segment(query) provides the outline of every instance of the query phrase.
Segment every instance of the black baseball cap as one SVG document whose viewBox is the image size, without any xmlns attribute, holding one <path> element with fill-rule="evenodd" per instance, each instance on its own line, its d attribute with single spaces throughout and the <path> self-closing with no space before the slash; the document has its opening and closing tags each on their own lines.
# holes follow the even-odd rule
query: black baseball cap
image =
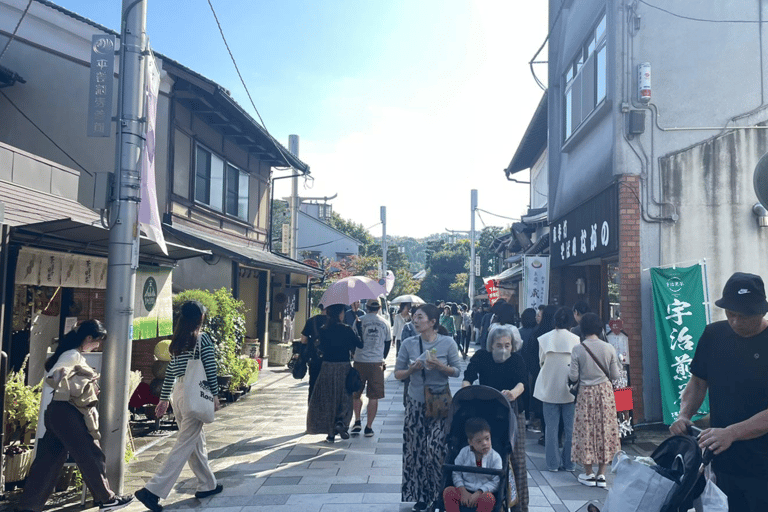
<svg viewBox="0 0 768 512">
<path fill-rule="evenodd" d="M 765 315 L 768 311 L 768 301 L 766 301 L 766 295 L 763 281 L 760 276 L 753 274 L 737 272 L 732 275 L 725 284 L 721 298 L 715 302 L 718 307 L 746 315 L 750 316 L 757 315 Z"/>
<path fill-rule="evenodd" d="M 371 309 L 380 309 L 381 305 L 380 301 L 377 299 L 369 299 L 366 303 L 366 308 Z"/>
</svg>

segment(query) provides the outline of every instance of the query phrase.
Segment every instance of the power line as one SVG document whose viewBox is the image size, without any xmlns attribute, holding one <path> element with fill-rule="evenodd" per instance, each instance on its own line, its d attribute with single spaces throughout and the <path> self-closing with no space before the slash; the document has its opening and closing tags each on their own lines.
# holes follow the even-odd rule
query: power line
<svg viewBox="0 0 768 512">
<path fill-rule="evenodd" d="M 481 211 L 485 213 L 487 213 L 493 216 L 510 220 L 520 221 L 520 218 L 513 218 L 493 213 L 489 211 L 478 208 L 476 208 L 477 211 Z"/>
<path fill-rule="evenodd" d="M 265 130 L 268 132 L 266 125 L 258 110 L 242 75 L 225 36 L 224 32 L 211 0 L 207 0 L 223 41 L 225 45 L 238 76 L 244 88 L 249 100 L 261 123 Z M 279 144 L 273 139 L 273 144 L 283 158 L 289 168 L 294 169 Z"/>
<path fill-rule="evenodd" d="M 726 23 L 749 24 L 755 24 L 766 23 L 768 21 L 752 20 L 723 20 L 699 18 L 679 14 L 658 6 L 651 4 L 644 0 L 637 0 L 641 3 L 649 7 L 663 12 L 675 17 L 691 21 L 710 23 Z"/>
<path fill-rule="evenodd" d="M 46 132 L 35 123 L 1 90 L 0 93 L 9 103 L 15 109 L 47 139 L 57 148 L 73 162 L 83 171 L 88 175 L 93 176 L 93 174 L 87 170 L 73 157 L 54 141 L 51 137 L 46 134 Z"/>
<path fill-rule="evenodd" d="M 0 62 L 3 57 L 11 43 L 14 39 L 20 26 L 28 11 L 32 3 L 32 0 L 29 0 L 27 5 L 18 21 L 14 30 L 5 46 L 0 54 Z"/>
</svg>

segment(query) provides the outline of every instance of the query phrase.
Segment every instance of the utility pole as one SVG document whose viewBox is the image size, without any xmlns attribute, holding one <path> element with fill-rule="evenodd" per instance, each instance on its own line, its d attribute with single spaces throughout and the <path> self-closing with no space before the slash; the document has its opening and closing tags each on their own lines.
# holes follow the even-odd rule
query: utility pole
<svg viewBox="0 0 768 512">
<path fill-rule="evenodd" d="M 382 251 L 382 278 L 386 280 L 387 274 L 387 250 L 386 227 L 386 206 L 380 206 L 380 217 L 382 224 L 382 239 L 381 243 Z"/>
<path fill-rule="evenodd" d="M 106 319 L 108 335 L 103 351 L 100 405 L 100 422 L 101 442 L 106 458 L 107 476 L 112 490 L 122 495 L 125 467 L 124 457 L 126 448 L 129 375 L 133 334 L 133 321 L 136 271 L 139 257 L 139 233 L 138 212 L 140 199 L 140 163 L 144 140 L 143 133 L 145 94 L 146 7 L 146 0 L 123 0 L 118 98 L 115 183 L 109 211 L 110 222 L 106 306 Z"/>
<path fill-rule="evenodd" d="M 471 218 L 470 241 L 470 270 L 468 282 L 469 282 L 469 306 L 472 310 L 475 293 L 475 277 L 478 270 L 479 270 L 476 265 L 476 251 L 475 212 L 477 208 L 478 198 L 478 194 L 476 189 L 471 189 Z"/>
<path fill-rule="evenodd" d="M 292 259 L 298 260 L 298 216 L 299 206 L 298 183 L 298 173 L 294 173 L 292 180 L 292 189 L 290 209 L 290 227 L 291 231 L 290 244 L 290 250 L 289 254 Z M 298 158 L 299 154 L 299 136 L 293 134 L 289 136 L 289 152 L 293 155 Z"/>
</svg>

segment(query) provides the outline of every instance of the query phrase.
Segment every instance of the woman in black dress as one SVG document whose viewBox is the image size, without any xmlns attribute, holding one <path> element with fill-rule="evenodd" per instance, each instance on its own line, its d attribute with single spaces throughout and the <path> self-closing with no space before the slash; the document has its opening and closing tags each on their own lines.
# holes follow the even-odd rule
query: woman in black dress
<svg viewBox="0 0 768 512">
<path fill-rule="evenodd" d="M 510 464 L 514 472 L 518 501 L 517 506 L 520 511 L 527 512 L 529 499 L 528 492 L 525 447 L 525 419 L 522 399 L 518 400 L 526 391 L 526 384 L 528 380 L 528 374 L 525 362 L 519 352 L 521 345 L 514 326 L 500 325 L 489 332 L 486 349 L 476 351 L 465 370 L 462 387 L 470 386 L 478 379 L 480 384 L 497 389 L 511 402 L 517 417 L 517 433 L 515 445 L 510 456 Z"/>
<path fill-rule="evenodd" d="M 363 343 L 351 327 L 342 322 L 345 308 L 343 304 L 336 304 L 326 307 L 327 323 L 320 329 L 319 340 L 319 350 L 322 355 L 322 365 L 310 399 L 307 420 L 307 434 L 327 434 L 326 441 L 332 443 L 338 433 L 344 440 L 349 438 L 348 427 L 352 417 L 352 394 L 346 390 L 346 378 L 351 368 L 350 357 L 355 348 L 363 348 Z"/>
</svg>

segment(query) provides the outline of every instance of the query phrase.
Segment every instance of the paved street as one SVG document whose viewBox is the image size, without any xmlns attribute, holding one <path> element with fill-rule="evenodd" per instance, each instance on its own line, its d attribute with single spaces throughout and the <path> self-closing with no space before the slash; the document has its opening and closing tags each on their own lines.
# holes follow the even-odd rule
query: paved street
<svg viewBox="0 0 768 512">
<path fill-rule="evenodd" d="M 304 435 L 306 410 L 307 380 L 295 381 L 286 369 L 263 371 L 254 391 L 218 412 L 215 423 L 206 427 L 209 455 L 213 468 L 224 487 L 223 494 L 202 500 L 194 499 L 195 479 L 187 468 L 164 505 L 170 511 L 213 509 L 217 512 L 299 511 L 304 512 L 342 512 L 409 511 L 412 504 L 400 504 L 403 411 L 402 400 L 402 384 L 393 378 L 394 356 L 389 357 L 386 384 L 386 398 L 381 400 L 372 438 L 359 437 L 327 445 L 322 435 Z M 573 473 L 540 471 L 544 466 L 544 449 L 536 443 L 540 434 L 528 432 L 527 449 L 531 512 L 560 512 L 585 510 L 588 502 L 604 502 L 607 490 L 581 486 Z M 141 438 L 136 441 L 138 456 L 127 468 L 125 492 L 135 492 L 159 469 L 175 439 L 175 434 Z M 80 497 L 70 493 L 66 501 L 52 508 L 60 510 L 81 510 L 73 502 Z M 627 446 L 628 452 L 646 454 L 653 447 L 646 442 Z M 139 502 L 125 509 L 131 512 L 145 510 Z M 460 379 L 451 379 L 454 392 L 460 385 Z M 10 509 L 10 502 L 1 509 Z"/>
<path fill-rule="evenodd" d="M 193 498 L 195 479 L 187 469 L 165 504 L 168 510 L 215 508 L 223 512 L 293 511 L 316 512 L 410 510 L 411 504 L 400 504 L 403 411 L 402 400 L 402 384 L 393 378 L 394 358 L 391 354 L 388 363 L 385 399 L 380 401 L 373 438 L 360 437 L 327 445 L 321 435 L 304 435 L 305 426 L 307 381 L 296 382 L 286 370 L 263 371 L 255 391 L 220 412 L 214 425 L 207 427 L 209 454 L 214 470 L 226 489 L 221 495 L 200 501 Z M 536 443 L 540 434 L 529 433 L 527 447 L 531 512 L 568 511 L 582 510 L 589 501 L 603 502 L 607 490 L 584 487 L 577 482 L 575 474 L 540 471 L 544 466 L 544 449 Z M 137 461 L 130 465 L 125 491 L 135 491 L 158 469 L 173 441 L 171 436 L 141 453 Z M 452 378 L 452 388 L 458 389 L 461 380 Z M 141 510 L 139 504 L 127 510 Z"/>
</svg>

